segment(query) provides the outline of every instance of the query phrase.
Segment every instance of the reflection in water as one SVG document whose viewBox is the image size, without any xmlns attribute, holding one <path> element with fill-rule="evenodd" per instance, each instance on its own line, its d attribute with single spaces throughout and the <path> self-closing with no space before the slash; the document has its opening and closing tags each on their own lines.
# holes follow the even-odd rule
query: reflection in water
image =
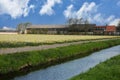
<svg viewBox="0 0 120 80">
<path fill-rule="evenodd" d="M 108 49 L 102 50 L 98 52 L 96 52 L 93 54 L 89 56 L 82 58 L 71 61 L 61 64 L 54 66 L 48 67 L 48 68 L 33 72 L 30 73 L 24 76 L 18 77 L 17 77 L 13 80 L 65 80 L 70 78 L 81 73 L 86 71 L 95 66 L 101 62 L 102 62 L 112 57 L 120 54 L 120 46 L 115 46 L 117 47 L 113 47 Z"/>
</svg>

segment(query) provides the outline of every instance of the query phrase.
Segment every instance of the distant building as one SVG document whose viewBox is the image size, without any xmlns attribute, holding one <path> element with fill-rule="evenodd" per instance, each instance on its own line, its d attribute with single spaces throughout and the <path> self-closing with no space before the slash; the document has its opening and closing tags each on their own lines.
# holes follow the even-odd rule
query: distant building
<svg viewBox="0 0 120 80">
<path fill-rule="evenodd" d="M 30 26 L 26 28 L 24 32 L 27 34 L 72 34 L 73 36 L 73 34 L 88 35 L 117 35 L 118 33 L 117 34 L 117 30 L 116 26 L 96 26 L 96 24 L 73 24 L 71 25 L 30 25 Z"/>
<path fill-rule="evenodd" d="M 29 34 L 67 34 L 68 28 L 67 26 L 63 25 L 32 25 L 26 28 L 26 33 Z"/>
<path fill-rule="evenodd" d="M 96 25 L 94 24 L 80 24 L 74 25 L 74 24 L 69 26 L 65 25 L 32 25 L 26 28 L 25 33 L 30 34 L 93 34 L 93 30 Z"/>
<path fill-rule="evenodd" d="M 94 26 L 95 28 L 96 24 L 74 24 L 70 26 L 69 26 L 68 30 L 69 34 L 84 34 L 82 35 L 87 34 L 89 34 L 87 35 L 92 34 L 93 34 Z"/>
<path fill-rule="evenodd" d="M 95 28 L 94 26 L 94 31 L 93 31 L 95 35 L 115 35 L 116 33 L 116 27 L 114 26 L 96 26 Z"/>
<path fill-rule="evenodd" d="M 106 26 L 95 26 L 93 32 L 95 33 L 93 34 L 100 35 L 104 34 L 105 30 L 106 30 Z"/>
<path fill-rule="evenodd" d="M 17 30 L 9 29 L 0 29 L 0 34 L 17 34 Z"/>
<path fill-rule="evenodd" d="M 105 34 L 109 35 L 113 35 L 116 34 L 116 27 L 114 26 L 106 26 Z"/>
</svg>

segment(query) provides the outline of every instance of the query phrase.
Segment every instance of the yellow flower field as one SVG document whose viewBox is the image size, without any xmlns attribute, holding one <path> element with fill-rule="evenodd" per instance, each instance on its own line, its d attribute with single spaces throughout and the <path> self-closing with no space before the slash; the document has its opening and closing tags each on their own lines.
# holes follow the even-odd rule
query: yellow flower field
<svg viewBox="0 0 120 80">
<path fill-rule="evenodd" d="M 110 38 L 114 38 L 119 36 L 94 36 L 80 35 L 41 35 L 37 34 L 39 35 L 25 34 L 27 35 L 23 34 L 24 35 L 20 34 L 22 35 L 18 34 L 0 34 L 0 42 L 24 42 L 39 43 L 52 43 L 70 41 L 75 41 L 84 40 L 97 39 Z"/>
</svg>

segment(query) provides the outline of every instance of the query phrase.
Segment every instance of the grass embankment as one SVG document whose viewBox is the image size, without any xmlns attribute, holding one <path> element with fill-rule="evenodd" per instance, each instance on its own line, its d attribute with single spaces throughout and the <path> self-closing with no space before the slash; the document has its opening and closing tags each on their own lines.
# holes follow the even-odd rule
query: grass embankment
<svg viewBox="0 0 120 80">
<path fill-rule="evenodd" d="M 87 72 L 81 74 L 71 79 L 72 80 L 120 80 L 120 55 L 115 57 L 114 57 L 109 60 L 105 61 L 106 62 L 101 63 L 95 67 L 91 69 Z"/>
<path fill-rule="evenodd" d="M 12 34 L 11 35 L 3 34 L 5 35 L 1 34 L 0 35 L 0 48 L 9 48 L 16 47 L 31 46 L 36 46 L 45 44 L 49 44 L 62 43 L 71 42 L 80 41 L 87 40 L 85 41 L 89 40 L 104 39 L 109 39 L 109 38 L 111 39 L 116 38 L 120 38 L 119 36 L 97 36 L 93 35 L 95 36 L 91 36 L 83 35 L 85 36 L 79 35 L 31 35 L 33 34 L 27 35 Z"/>
<path fill-rule="evenodd" d="M 41 68 L 45 66 L 49 66 L 54 63 L 56 64 L 59 63 L 69 60 L 82 57 L 86 56 L 92 53 L 93 52 L 97 51 L 101 49 L 107 48 L 112 46 L 119 45 L 120 43 L 120 39 L 118 40 L 113 40 L 97 42 L 87 43 L 75 45 L 71 45 L 66 47 L 62 47 L 58 48 L 45 50 L 39 51 L 24 52 L 20 53 L 12 54 L 0 55 L 0 77 L 2 77 L 2 74 L 5 74 L 10 72 L 11 75 L 12 71 L 14 74 L 14 71 L 23 72 L 27 70 L 31 70 L 33 68 L 37 66 L 39 66 L 39 68 Z"/>
</svg>

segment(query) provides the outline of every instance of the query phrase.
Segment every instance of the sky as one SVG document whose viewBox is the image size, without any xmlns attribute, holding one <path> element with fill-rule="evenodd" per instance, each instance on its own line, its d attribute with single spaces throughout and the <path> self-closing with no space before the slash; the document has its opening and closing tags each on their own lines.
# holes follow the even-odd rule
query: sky
<svg viewBox="0 0 120 80">
<path fill-rule="evenodd" d="M 86 19 L 91 23 L 98 25 L 107 25 L 105 24 L 112 25 L 117 25 L 119 20 L 120 20 L 120 0 L 0 0 L 0 28 L 7 29 L 12 28 L 16 28 L 19 23 L 29 22 L 33 24 L 66 24 L 68 18 L 75 18 L 79 19 L 81 18 Z"/>
</svg>

